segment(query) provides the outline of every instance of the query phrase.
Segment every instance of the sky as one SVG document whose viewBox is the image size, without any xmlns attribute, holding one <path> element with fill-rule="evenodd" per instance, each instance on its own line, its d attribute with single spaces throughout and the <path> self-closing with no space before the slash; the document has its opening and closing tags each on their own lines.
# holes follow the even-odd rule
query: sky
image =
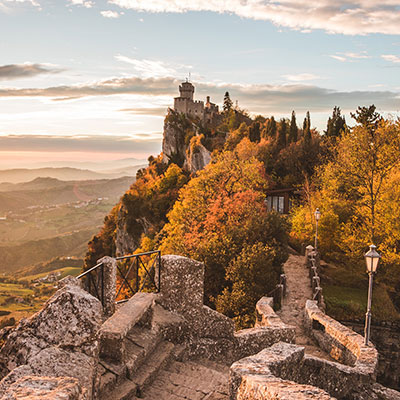
<svg viewBox="0 0 400 400">
<path fill-rule="evenodd" d="M 349 113 L 359 106 L 374 104 L 383 115 L 396 117 L 400 115 L 400 0 L 210 0 L 0 0 L 0 168 L 19 167 L 45 160 L 96 161 L 133 157 L 143 159 L 160 152 L 164 117 L 178 91 L 179 84 L 189 76 L 196 88 L 195 98 L 203 101 L 208 94 L 213 102 L 221 104 L 225 92 L 229 91 L 232 99 L 253 115 L 288 117 L 294 109 L 300 126 L 307 110 L 311 113 L 312 125 L 322 132 L 334 106 L 340 106 L 350 126 L 352 122 Z"/>
</svg>

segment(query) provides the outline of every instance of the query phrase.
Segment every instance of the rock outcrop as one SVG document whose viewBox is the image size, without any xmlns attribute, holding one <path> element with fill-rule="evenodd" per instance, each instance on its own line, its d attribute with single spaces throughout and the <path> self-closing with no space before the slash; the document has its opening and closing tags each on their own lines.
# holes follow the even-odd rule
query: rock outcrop
<svg viewBox="0 0 400 400">
<path fill-rule="evenodd" d="M 211 152 L 204 147 L 201 143 L 200 143 L 195 146 L 190 146 L 187 151 L 186 156 L 184 167 L 188 170 L 193 174 L 203 169 L 210 163 L 211 159 Z"/>
<path fill-rule="evenodd" d="M 28 376 L 18 380 L 9 387 L 2 398 L 2 400 L 14 400 L 18 399 L 41 400 L 78 400 L 82 398 L 82 390 L 77 379 L 71 378 L 38 377 L 38 376 Z"/>
<path fill-rule="evenodd" d="M 17 391 L 18 381 L 27 383 L 21 380 L 26 377 L 51 377 L 56 378 L 71 377 L 77 379 L 81 388 L 83 398 L 91 398 L 97 372 L 99 346 L 97 335 L 103 320 L 102 306 L 99 300 L 92 296 L 80 287 L 80 282 L 73 278 L 69 278 L 68 282 L 59 289 L 52 298 L 48 300 L 43 309 L 28 319 L 22 320 L 18 325 L 9 335 L 0 352 L 0 364 L 3 378 L 0 383 L 0 395 L 7 393 L 12 385 Z"/>
</svg>

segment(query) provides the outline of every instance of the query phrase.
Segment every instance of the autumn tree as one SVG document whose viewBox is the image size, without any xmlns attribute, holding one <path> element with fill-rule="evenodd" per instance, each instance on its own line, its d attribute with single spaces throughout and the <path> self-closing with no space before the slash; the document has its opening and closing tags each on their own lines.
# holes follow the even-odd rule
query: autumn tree
<svg viewBox="0 0 400 400">
<path fill-rule="evenodd" d="M 275 278 L 267 285 L 274 285 L 282 263 L 287 256 L 285 245 L 287 241 L 284 224 L 277 214 L 273 218 L 266 208 L 264 191 L 268 184 L 268 180 L 263 171 L 263 165 L 254 157 L 250 157 L 247 152 L 226 151 L 220 155 L 194 178 L 188 184 L 181 192 L 179 199 L 168 216 L 169 222 L 164 228 L 164 237 L 161 248 L 163 252 L 179 254 L 205 262 L 205 298 L 207 304 L 219 307 L 221 311 L 238 317 L 238 297 L 233 286 L 238 283 L 235 273 L 228 274 L 227 269 L 230 264 L 234 270 L 233 264 L 245 247 L 261 242 L 264 246 L 264 257 L 272 260 L 272 264 L 257 264 L 253 268 L 264 268 L 262 273 L 269 274 L 269 266 L 273 264 L 274 272 L 270 274 Z M 249 281 L 255 274 L 240 274 L 240 279 L 244 281 L 245 295 L 259 298 L 264 294 L 265 286 L 263 291 L 249 292 L 254 282 Z M 252 313 L 256 303 L 252 300 Z M 249 307 L 240 312 L 246 314 Z M 224 293 L 224 300 L 218 299 Z M 270 250 L 265 248 L 268 242 Z"/>
<path fill-rule="evenodd" d="M 367 221 L 370 233 L 370 239 L 374 244 L 375 240 L 375 212 L 377 203 L 381 200 L 382 186 L 385 182 L 393 168 L 397 166 L 400 160 L 400 127 L 399 122 L 387 121 L 382 120 L 374 111 L 369 118 L 362 118 L 358 120 L 359 124 L 351 130 L 349 134 L 345 135 L 339 145 L 338 150 L 337 163 L 340 167 L 341 173 L 344 179 L 353 185 L 355 191 L 368 211 Z"/>
</svg>

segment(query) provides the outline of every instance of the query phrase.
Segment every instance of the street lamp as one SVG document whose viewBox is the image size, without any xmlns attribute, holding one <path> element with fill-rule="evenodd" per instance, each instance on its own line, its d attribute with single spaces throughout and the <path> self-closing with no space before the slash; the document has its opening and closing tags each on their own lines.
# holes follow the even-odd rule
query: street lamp
<svg viewBox="0 0 400 400">
<path fill-rule="evenodd" d="M 369 346 L 368 345 L 369 340 L 370 336 L 371 314 L 372 292 L 373 281 L 373 277 L 377 270 L 379 260 L 381 256 L 376 250 L 376 246 L 372 244 L 369 251 L 364 255 L 366 261 L 367 271 L 369 275 L 369 281 L 368 298 L 366 318 L 365 327 L 365 345 Z"/>
<path fill-rule="evenodd" d="M 321 216 L 321 214 L 318 207 L 316 210 L 314 214 L 316 223 L 315 242 L 315 251 L 317 251 L 318 247 L 318 222 Z"/>
</svg>

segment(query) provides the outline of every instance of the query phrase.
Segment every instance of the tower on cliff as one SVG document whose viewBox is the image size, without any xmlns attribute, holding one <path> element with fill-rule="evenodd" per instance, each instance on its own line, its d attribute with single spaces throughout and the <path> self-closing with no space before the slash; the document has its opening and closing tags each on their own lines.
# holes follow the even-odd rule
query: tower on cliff
<svg viewBox="0 0 400 400">
<path fill-rule="evenodd" d="M 194 100 L 194 94 L 195 88 L 193 84 L 187 80 L 179 86 L 180 97 L 174 97 L 174 110 L 185 115 L 190 116 L 198 117 L 206 122 L 211 123 L 213 119 L 218 113 L 218 106 L 210 102 L 210 98 L 211 97 L 207 96 L 207 101 L 205 105 L 203 101 L 198 101 Z"/>
<path fill-rule="evenodd" d="M 182 98 L 186 98 L 193 101 L 193 98 L 195 89 L 193 84 L 188 81 L 184 82 L 179 86 L 180 97 Z"/>
</svg>

